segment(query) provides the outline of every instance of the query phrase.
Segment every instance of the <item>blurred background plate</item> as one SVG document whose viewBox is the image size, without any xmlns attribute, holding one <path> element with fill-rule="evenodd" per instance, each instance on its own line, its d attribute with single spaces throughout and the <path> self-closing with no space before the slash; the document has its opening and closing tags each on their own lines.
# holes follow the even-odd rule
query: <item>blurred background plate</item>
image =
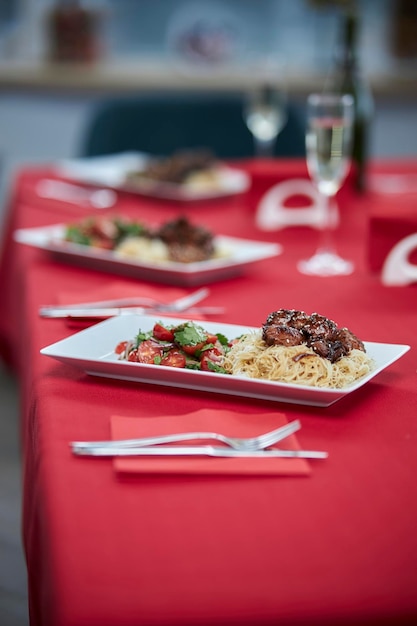
<svg viewBox="0 0 417 626">
<path fill-rule="evenodd" d="M 192 201 L 224 197 L 243 193 L 249 188 L 251 181 L 250 175 L 239 169 L 221 165 L 218 167 L 216 186 L 198 188 L 179 184 L 159 182 L 143 184 L 127 182 L 126 178 L 129 173 L 144 170 L 151 156 L 138 152 L 127 152 L 117 154 L 63 161 L 58 166 L 57 170 L 58 174 L 75 181 L 102 187 L 108 187 L 118 190 L 164 199 L 187 201 Z"/>
<path fill-rule="evenodd" d="M 161 283 L 189 286 L 200 285 L 240 275 L 249 264 L 279 255 L 281 251 L 281 246 L 277 244 L 260 242 L 229 237 L 217 236 L 215 240 L 216 247 L 222 251 L 228 251 L 228 256 L 200 262 L 190 263 L 183 263 L 167 262 L 155 263 L 123 258 L 112 251 L 64 242 L 65 225 L 60 224 L 52 226 L 16 230 L 13 236 L 17 242 L 50 252 L 62 261 L 95 269 L 155 281 Z"/>
</svg>

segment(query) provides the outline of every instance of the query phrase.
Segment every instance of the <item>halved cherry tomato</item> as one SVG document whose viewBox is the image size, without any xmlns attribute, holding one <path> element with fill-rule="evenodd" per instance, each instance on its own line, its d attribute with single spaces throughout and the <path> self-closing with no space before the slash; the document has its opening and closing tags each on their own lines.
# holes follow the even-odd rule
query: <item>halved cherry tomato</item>
<svg viewBox="0 0 417 626">
<path fill-rule="evenodd" d="M 92 247 L 101 249 L 106 250 L 112 250 L 114 247 L 114 242 L 110 239 L 92 238 L 91 240 L 91 244 L 90 244 Z"/>
<path fill-rule="evenodd" d="M 128 361 L 133 362 L 138 362 L 138 351 L 135 347 L 135 349 L 131 350 L 128 355 L 127 358 Z"/>
<path fill-rule="evenodd" d="M 145 363 L 154 363 L 156 357 L 162 357 L 163 351 L 162 347 L 155 342 L 150 339 L 144 341 L 138 346 L 137 351 L 137 358 L 138 362 Z"/>
<path fill-rule="evenodd" d="M 201 365 L 201 369 L 205 371 L 211 371 L 209 364 L 210 362 L 221 367 L 223 363 L 223 355 L 221 351 L 216 348 L 212 348 L 203 352 L 200 361 Z"/>
<path fill-rule="evenodd" d="M 217 335 L 212 334 L 208 334 L 207 336 L 206 343 L 210 343 L 215 344 L 218 342 L 218 338 Z"/>
<path fill-rule="evenodd" d="M 111 240 L 113 241 L 116 239 L 118 232 L 117 226 L 112 219 L 104 218 L 96 218 L 92 227 L 92 234 L 96 234 L 101 239 Z"/>
<path fill-rule="evenodd" d="M 165 327 L 161 324 L 157 322 L 154 326 L 153 330 L 153 334 L 156 339 L 163 341 L 173 341 L 174 339 L 174 333 L 169 329 Z"/>
<path fill-rule="evenodd" d="M 179 368 L 184 368 L 186 364 L 186 358 L 184 354 L 180 351 L 174 348 L 166 353 L 162 359 L 160 364 L 165 366 L 169 366 Z"/>
<path fill-rule="evenodd" d="M 205 341 L 197 344 L 191 345 L 193 344 L 187 345 L 182 345 L 181 347 L 184 352 L 190 355 L 195 355 L 195 353 L 203 348 L 206 344 L 206 342 Z"/>
<path fill-rule="evenodd" d="M 115 351 L 116 354 L 121 354 L 125 352 L 128 342 L 126 341 L 122 341 L 116 346 Z"/>
</svg>

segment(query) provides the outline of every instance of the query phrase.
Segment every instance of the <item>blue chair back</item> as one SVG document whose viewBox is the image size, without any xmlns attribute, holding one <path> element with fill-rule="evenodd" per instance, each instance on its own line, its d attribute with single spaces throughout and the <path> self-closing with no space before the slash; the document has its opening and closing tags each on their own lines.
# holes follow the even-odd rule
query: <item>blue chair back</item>
<svg viewBox="0 0 417 626">
<path fill-rule="evenodd" d="M 87 126 L 81 151 L 81 156 L 95 156 L 130 151 L 140 151 L 159 156 L 168 156 L 180 149 L 210 148 L 217 158 L 230 159 L 254 156 L 254 141 L 243 119 L 243 94 L 174 92 L 146 95 L 135 97 L 111 99 L 101 102 L 93 111 Z M 305 155 L 305 124 L 303 115 L 293 103 L 288 106 L 288 122 L 279 135 L 275 147 L 275 156 L 294 157 Z"/>
</svg>

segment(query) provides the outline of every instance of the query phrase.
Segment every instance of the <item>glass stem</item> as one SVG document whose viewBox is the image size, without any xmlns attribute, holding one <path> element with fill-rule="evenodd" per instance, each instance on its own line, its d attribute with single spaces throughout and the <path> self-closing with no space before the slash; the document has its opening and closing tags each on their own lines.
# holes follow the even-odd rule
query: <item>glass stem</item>
<svg viewBox="0 0 417 626">
<path fill-rule="evenodd" d="M 275 139 L 268 140 L 260 139 L 255 137 L 255 148 L 256 156 L 263 158 L 269 158 L 273 156 L 274 149 Z"/>
<path fill-rule="evenodd" d="M 321 229 L 320 236 L 320 242 L 317 250 L 322 254 L 335 254 L 336 249 L 335 248 L 333 233 L 337 222 L 337 208 L 335 204 L 335 195 L 328 195 L 326 198 L 326 210 L 325 221 Z"/>
</svg>

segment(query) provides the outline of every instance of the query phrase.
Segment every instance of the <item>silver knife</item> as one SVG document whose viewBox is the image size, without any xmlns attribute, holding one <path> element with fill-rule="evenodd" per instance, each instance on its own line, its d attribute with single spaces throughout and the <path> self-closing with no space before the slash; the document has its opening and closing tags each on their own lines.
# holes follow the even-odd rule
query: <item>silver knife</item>
<svg viewBox="0 0 417 626">
<path fill-rule="evenodd" d="M 123 307 L 134 306 L 150 308 L 164 308 L 168 307 L 181 308 L 193 305 L 205 298 L 209 295 L 209 288 L 203 288 L 165 303 L 151 297 L 143 296 L 132 296 L 116 298 L 112 298 L 104 300 L 86 301 L 62 305 L 44 305 L 40 307 L 45 310 L 54 309 L 58 310 L 63 309 L 89 309 Z"/>
<path fill-rule="evenodd" d="M 182 312 L 188 309 L 205 298 L 209 293 L 208 288 L 202 288 L 192 293 L 177 299 L 170 303 L 155 305 L 147 307 L 137 307 L 103 306 L 98 302 L 96 307 L 91 303 L 75 305 L 41 306 L 39 312 L 40 317 L 55 318 L 68 318 L 87 319 L 91 318 L 98 319 L 103 319 L 118 315 L 123 315 L 172 312 L 170 313 Z M 220 307 L 208 307 L 204 312 L 211 313 L 221 312 Z"/>
<path fill-rule="evenodd" d="M 90 308 L 94 309 L 101 308 L 107 308 L 131 306 L 141 306 L 153 308 L 169 308 L 179 309 L 193 305 L 205 298 L 209 295 L 210 291 L 206 286 L 197 290 L 166 303 L 160 302 L 152 298 L 137 296 L 85 302 L 80 302 L 72 304 L 60 305 L 44 305 L 39 308 L 44 309 L 79 309 Z"/>
<path fill-rule="evenodd" d="M 98 447 L 86 449 L 78 448 L 73 448 L 73 454 L 80 456 L 115 457 L 124 456 L 202 456 L 232 458 L 297 458 L 324 459 L 328 457 L 328 453 L 324 451 L 304 450 L 286 450 L 280 449 L 255 451 L 237 450 L 229 449 L 225 447 L 205 445 L 203 446 L 192 446 L 152 447 L 134 448 Z"/>
<path fill-rule="evenodd" d="M 102 307 L 96 309 L 90 308 L 82 308 L 78 309 L 72 308 L 67 309 L 63 308 L 58 309 L 52 308 L 39 308 L 39 316 L 47 318 L 86 318 L 103 319 L 114 316 L 123 315 L 144 314 L 155 310 L 145 307 L 116 307 L 100 308 Z"/>
<path fill-rule="evenodd" d="M 47 318 L 96 319 L 105 319 L 111 317 L 122 315 L 162 315 L 165 313 L 181 313 L 186 311 L 182 309 L 176 310 L 148 307 L 112 307 L 108 308 L 99 308 L 95 309 L 91 308 L 82 309 L 67 308 L 69 309 L 39 308 L 39 316 Z M 192 307 L 185 310 L 190 314 L 220 314 L 224 312 L 224 307 Z"/>
</svg>

